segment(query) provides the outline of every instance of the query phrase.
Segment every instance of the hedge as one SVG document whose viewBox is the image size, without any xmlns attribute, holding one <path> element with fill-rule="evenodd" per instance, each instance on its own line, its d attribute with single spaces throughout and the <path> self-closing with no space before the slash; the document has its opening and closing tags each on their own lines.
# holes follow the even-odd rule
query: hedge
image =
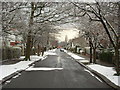
<svg viewBox="0 0 120 90">
<path fill-rule="evenodd" d="M 102 52 L 99 54 L 99 58 L 102 62 L 103 61 L 107 62 L 112 63 L 113 59 L 112 61 L 113 57 L 113 53 L 108 51 L 106 52 L 102 51 L 104 52 Z"/>
<path fill-rule="evenodd" d="M 2 50 L 2 60 L 10 59 L 19 58 L 21 55 L 21 48 L 17 47 L 2 47 L 4 48 L 0 49 L 1 52 Z"/>
</svg>

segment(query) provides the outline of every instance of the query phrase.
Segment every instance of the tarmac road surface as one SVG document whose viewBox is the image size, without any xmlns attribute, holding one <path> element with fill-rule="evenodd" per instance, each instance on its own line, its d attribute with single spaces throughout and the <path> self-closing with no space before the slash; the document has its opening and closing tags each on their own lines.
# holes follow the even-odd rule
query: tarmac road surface
<svg viewBox="0 0 120 90">
<path fill-rule="evenodd" d="M 22 72 L 20 76 L 16 78 L 14 78 L 8 83 L 3 85 L 3 89 L 4 90 L 4 88 L 112 88 L 105 83 L 97 78 L 83 67 L 79 64 L 72 58 L 64 52 L 60 52 L 59 48 L 58 50 L 57 50 L 54 52 L 58 54 L 56 55 L 49 55 L 46 59 L 42 61 L 36 62 L 33 68 L 35 69 L 36 68 L 37 70 L 26 71 Z"/>
</svg>

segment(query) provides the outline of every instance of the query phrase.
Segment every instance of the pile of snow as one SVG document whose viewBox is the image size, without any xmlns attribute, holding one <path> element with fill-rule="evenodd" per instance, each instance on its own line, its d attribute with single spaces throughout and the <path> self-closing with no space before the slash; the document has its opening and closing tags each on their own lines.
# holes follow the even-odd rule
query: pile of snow
<svg viewBox="0 0 120 90">
<path fill-rule="evenodd" d="M 89 67 L 94 70 L 103 75 L 107 78 L 112 82 L 117 85 L 120 86 L 120 81 L 119 83 L 120 77 L 120 76 L 115 76 L 113 75 L 117 72 L 112 68 L 114 67 L 108 67 L 96 64 L 92 64 L 90 65 L 86 65 Z"/>
<path fill-rule="evenodd" d="M 73 53 L 70 52 L 66 53 L 75 59 L 86 59 L 84 58 L 83 58 Z"/>
</svg>

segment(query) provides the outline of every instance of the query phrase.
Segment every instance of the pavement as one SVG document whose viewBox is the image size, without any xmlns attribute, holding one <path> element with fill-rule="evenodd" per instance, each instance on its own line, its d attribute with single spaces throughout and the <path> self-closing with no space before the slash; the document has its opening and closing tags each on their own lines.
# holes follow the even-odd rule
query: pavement
<svg viewBox="0 0 120 90">
<path fill-rule="evenodd" d="M 64 52 L 60 52 L 60 50 L 56 50 L 57 55 L 49 55 L 45 60 L 36 62 L 33 67 L 30 67 L 37 70 L 27 70 L 23 71 L 16 77 L 11 78 L 10 80 L 3 84 L 2 89 L 3 90 L 6 88 L 108 88 L 112 90 L 114 89 L 103 81 L 98 77 L 93 74 L 92 74 L 84 67 L 78 63 L 71 57 L 65 53 Z"/>
<path fill-rule="evenodd" d="M 106 62 L 104 62 L 98 59 L 96 59 L 96 64 L 97 64 L 109 67 L 114 67 L 114 64 Z M 77 54 L 76 52 L 76 56 L 77 55 L 84 58 L 89 61 L 89 56 L 88 56 L 81 54 Z"/>
</svg>

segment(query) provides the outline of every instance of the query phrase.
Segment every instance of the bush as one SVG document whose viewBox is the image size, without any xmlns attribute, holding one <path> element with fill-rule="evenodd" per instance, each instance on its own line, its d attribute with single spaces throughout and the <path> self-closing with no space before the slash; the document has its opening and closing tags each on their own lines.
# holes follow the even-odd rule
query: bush
<svg viewBox="0 0 120 90">
<path fill-rule="evenodd" d="M 102 61 L 109 62 L 107 63 L 112 63 L 113 53 L 109 51 L 104 52 L 106 51 L 104 51 L 99 54 L 99 59 Z"/>
<path fill-rule="evenodd" d="M 12 49 L 13 51 L 12 50 L 13 54 L 13 58 L 20 58 L 21 54 L 21 48 L 17 47 L 15 47 Z"/>
<path fill-rule="evenodd" d="M 21 55 L 21 48 L 17 47 L 5 47 L 1 49 L 2 53 L 2 60 L 11 59 L 15 58 L 19 58 Z"/>
</svg>

